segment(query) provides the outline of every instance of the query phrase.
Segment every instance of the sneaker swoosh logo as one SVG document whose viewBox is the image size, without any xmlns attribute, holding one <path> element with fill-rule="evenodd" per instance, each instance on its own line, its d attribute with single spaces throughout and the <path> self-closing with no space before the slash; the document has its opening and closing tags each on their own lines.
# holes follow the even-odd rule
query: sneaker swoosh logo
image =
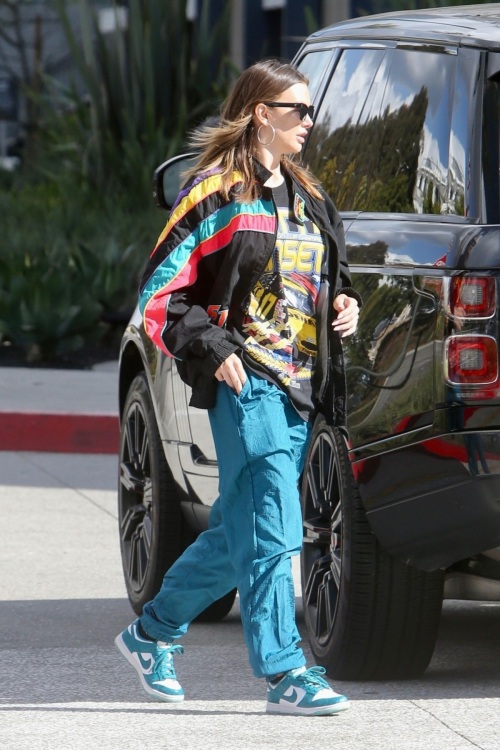
<svg viewBox="0 0 500 750">
<path fill-rule="evenodd" d="M 279 701 L 283 700 L 292 705 L 297 706 L 304 697 L 306 693 L 306 691 L 299 687 L 297 688 L 290 686 L 281 697 Z"/>
<path fill-rule="evenodd" d="M 291 703 L 295 705 L 298 701 L 299 700 L 295 689 L 292 689 L 292 692 L 290 696 L 285 695 L 283 696 L 284 700 Z"/>
<path fill-rule="evenodd" d="M 138 653 L 137 654 L 138 658 L 141 666 L 145 672 L 150 672 L 154 661 L 152 655 L 148 654 L 146 659 L 142 654 Z"/>
</svg>

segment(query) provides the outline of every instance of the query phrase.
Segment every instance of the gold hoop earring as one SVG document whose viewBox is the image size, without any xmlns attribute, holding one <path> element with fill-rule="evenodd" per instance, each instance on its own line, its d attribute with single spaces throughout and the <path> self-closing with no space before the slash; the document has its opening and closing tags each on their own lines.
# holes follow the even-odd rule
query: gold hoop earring
<svg viewBox="0 0 500 750">
<path fill-rule="evenodd" d="M 263 124 L 258 128 L 257 133 L 257 139 L 260 144 L 266 146 L 270 145 L 274 142 L 276 132 L 274 127 L 269 123 L 268 122 L 268 126 L 272 129 L 272 137 L 270 141 L 266 143 L 265 143 L 261 140 L 260 133 L 261 129 L 265 126 Z"/>
</svg>

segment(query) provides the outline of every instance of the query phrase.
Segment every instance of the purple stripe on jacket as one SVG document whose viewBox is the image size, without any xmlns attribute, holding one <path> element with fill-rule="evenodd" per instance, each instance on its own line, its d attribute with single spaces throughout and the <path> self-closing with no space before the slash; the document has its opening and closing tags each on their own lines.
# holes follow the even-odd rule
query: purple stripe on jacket
<svg viewBox="0 0 500 750">
<path fill-rule="evenodd" d="M 174 211 L 177 206 L 184 197 L 188 195 L 192 188 L 208 177 L 220 171 L 220 167 L 215 167 L 215 168 L 200 174 L 196 176 L 194 180 L 184 189 L 180 192 L 171 210 Z"/>
</svg>

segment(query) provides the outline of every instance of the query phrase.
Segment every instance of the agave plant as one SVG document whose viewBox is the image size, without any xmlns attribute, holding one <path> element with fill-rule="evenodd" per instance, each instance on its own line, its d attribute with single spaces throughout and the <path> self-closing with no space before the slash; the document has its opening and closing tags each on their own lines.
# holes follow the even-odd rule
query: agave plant
<svg viewBox="0 0 500 750">
<path fill-rule="evenodd" d="M 216 110 L 227 90 L 233 71 L 227 55 L 230 3 L 214 28 L 209 25 L 209 0 L 202 0 L 200 23 L 194 29 L 186 17 L 186 0 L 129 0 L 127 24 L 120 23 L 123 9 L 115 5 L 116 30 L 109 34 L 100 31 L 96 12 L 88 0 L 80 0 L 81 41 L 70 24 L 64 0 L 52 0 L 61 20 L 76 69 L 85 89 L 84 94 L 75 86 L 66 90 L 51 88 L 66 109 L 65 117 L 56 116 L 52 123 L 53 143 L 61 157 L 78 164 L 78 169 L 100 189 L 109 188 L 110 182 L 124 186 L 138 201 L 149 199 L 151 173 L 157 164 L 177 151 L 189 130 Z"/>
</svg>

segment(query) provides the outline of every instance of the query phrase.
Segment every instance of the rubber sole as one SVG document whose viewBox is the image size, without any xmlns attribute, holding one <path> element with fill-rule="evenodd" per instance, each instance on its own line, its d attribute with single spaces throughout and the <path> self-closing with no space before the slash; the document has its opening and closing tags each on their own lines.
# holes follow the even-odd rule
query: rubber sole
<svg viewBox="0 0 500 750">
<path fill-rule="evenodd" d="M 273 704 L 275 703 L 267 703 L 266 708 L 266 713 L 273 714 L 305 716 L 323 716 L 337 714 L 350 708 L 350 704 L 349 701 L 342 701 L 342 702 L 318 709 L 314 708 L 299 708 L 296 706 L 289 703 Z"/>
<path fill-rule="evenodd" d="M 139 670 L 139 668 L 133 657 L 133 655 L 126 646 L 123 640 L 122 634 L 119 634 L 114 640 L 115 647 L 125 658 L 128 662 L 135 670 L 140 678 L 141 684 L 146 693 L 155 699 L 163 702 L 176 703 L 184 701 L 184 695 L 168 695 L 159 691 L 157 691 L 146 682 L 143 675 Z"/>
</svg>

